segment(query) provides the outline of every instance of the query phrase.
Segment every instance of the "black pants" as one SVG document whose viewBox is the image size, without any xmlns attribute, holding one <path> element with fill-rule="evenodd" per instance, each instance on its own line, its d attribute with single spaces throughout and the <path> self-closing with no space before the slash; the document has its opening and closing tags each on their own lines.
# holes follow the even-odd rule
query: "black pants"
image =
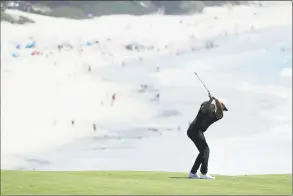
<svg viewBox="0 0 293 196">
<path fill-rule="evenodd" d="M 192 127 L 192 125 L 191 125 L 188 130 L 187 133 L 188 136 L 193 142 L 199 151 L 199 153 L 190 172 L 194 174 L 195 173 L 197 172 L 200 166 L 201 166 L 200 172 L 205 175 L 208 171 L 209 151 L 210 153 L 209 147 L 205 139 L 203 132 Z"/>
</svg>

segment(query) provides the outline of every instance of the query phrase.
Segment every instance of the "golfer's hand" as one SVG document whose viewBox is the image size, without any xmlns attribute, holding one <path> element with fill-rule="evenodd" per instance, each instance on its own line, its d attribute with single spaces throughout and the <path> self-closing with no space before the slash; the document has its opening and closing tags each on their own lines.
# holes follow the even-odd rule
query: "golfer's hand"
<svg viewBox="0 0 293 196">
<path fill-rule="evenodd" d="M 216 98 L 211 95 L 209 95 L 210 99 L 215 100 L 217 100 L 217 98 Z"/>
</svg>

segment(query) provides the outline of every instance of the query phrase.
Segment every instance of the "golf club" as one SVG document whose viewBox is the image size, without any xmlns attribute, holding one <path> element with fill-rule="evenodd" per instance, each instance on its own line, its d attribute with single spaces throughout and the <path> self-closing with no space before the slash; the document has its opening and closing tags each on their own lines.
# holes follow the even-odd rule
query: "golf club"
<svg viewBox="0 0 293 196">
<path fill-rule="evenodd" d="M 207 87 L 205 85 L 196 72 L 194 72 L 195 74 L 203 85 L 208 92 L 209 96 L 211 96 L 211 94 Z"/>
</svg>

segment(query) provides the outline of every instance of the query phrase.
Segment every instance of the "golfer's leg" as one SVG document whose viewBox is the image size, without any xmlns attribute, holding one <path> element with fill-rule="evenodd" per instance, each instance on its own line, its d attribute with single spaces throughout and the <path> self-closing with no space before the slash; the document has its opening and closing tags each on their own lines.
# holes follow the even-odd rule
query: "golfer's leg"
<svg viewBox="0 0 293 196">
<path fill-rule="evenodd" d="M 190 172 L 194 174 L 197 172 L 203 160 L 203 154 L 202 156 L 201 152 L 200 148 L 201 150 L 200 141 L 199 134 L 198 132 L 200 131 L 194 131 L 191 137 L 190 138 L 193 142 L 199 151 L 200 152 L 197 157 L 192 168 Z"/>
<path fill-rule="evenodd" d="M 200 153 L 202 156 L 202 161 L 201 168 L 200 170 L 202 174 L 207 174 L 208 170 L 208 166 L 209 156 L 210 150 L 208 145 L 205 139 L 204 134 L 200 132 L 199 138 L 200 138 L 198 142 L 200 146 Z"/>
<path fill-rule="evenodd" d="M 190 172 L 191 173 L 195 174 L 198 170 L 203 160 L 202 158 L 203 156 L 199 153 L 196 159 L 192 168 Z"/>
</svg>

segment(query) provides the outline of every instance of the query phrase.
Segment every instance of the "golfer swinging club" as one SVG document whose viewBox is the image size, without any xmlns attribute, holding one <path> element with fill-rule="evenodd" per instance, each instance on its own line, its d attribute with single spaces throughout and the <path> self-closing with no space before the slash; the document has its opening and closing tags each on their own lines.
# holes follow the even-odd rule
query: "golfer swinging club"
<svg viewBox="0 0 293 196">
<path fill-rule="evenodd" d="M 208 171 L 209 147 L 205 139 L 204 133 L 208 128 L 211 125 L 215 122 L 223 118 L 223 111 L 229 111 L 224 104 L 210 94 L 209 90 L 208 93 L 210 100 L 202 103 L 198 112 L 197 116 L 191 124 L 187 131 L 188 136 L 193 142 L 199 151 L 199 155 L 198 155 L 190 172 L 189 178 L 206 179 L 216 179 L 207 173 Z M 200 170 L 201 174 L 199 176 L 197 172 L 200 166 L 201 166 Z M 214 100 L 215 100 L 216 107 L 212 102 Z"/>
</svg>

